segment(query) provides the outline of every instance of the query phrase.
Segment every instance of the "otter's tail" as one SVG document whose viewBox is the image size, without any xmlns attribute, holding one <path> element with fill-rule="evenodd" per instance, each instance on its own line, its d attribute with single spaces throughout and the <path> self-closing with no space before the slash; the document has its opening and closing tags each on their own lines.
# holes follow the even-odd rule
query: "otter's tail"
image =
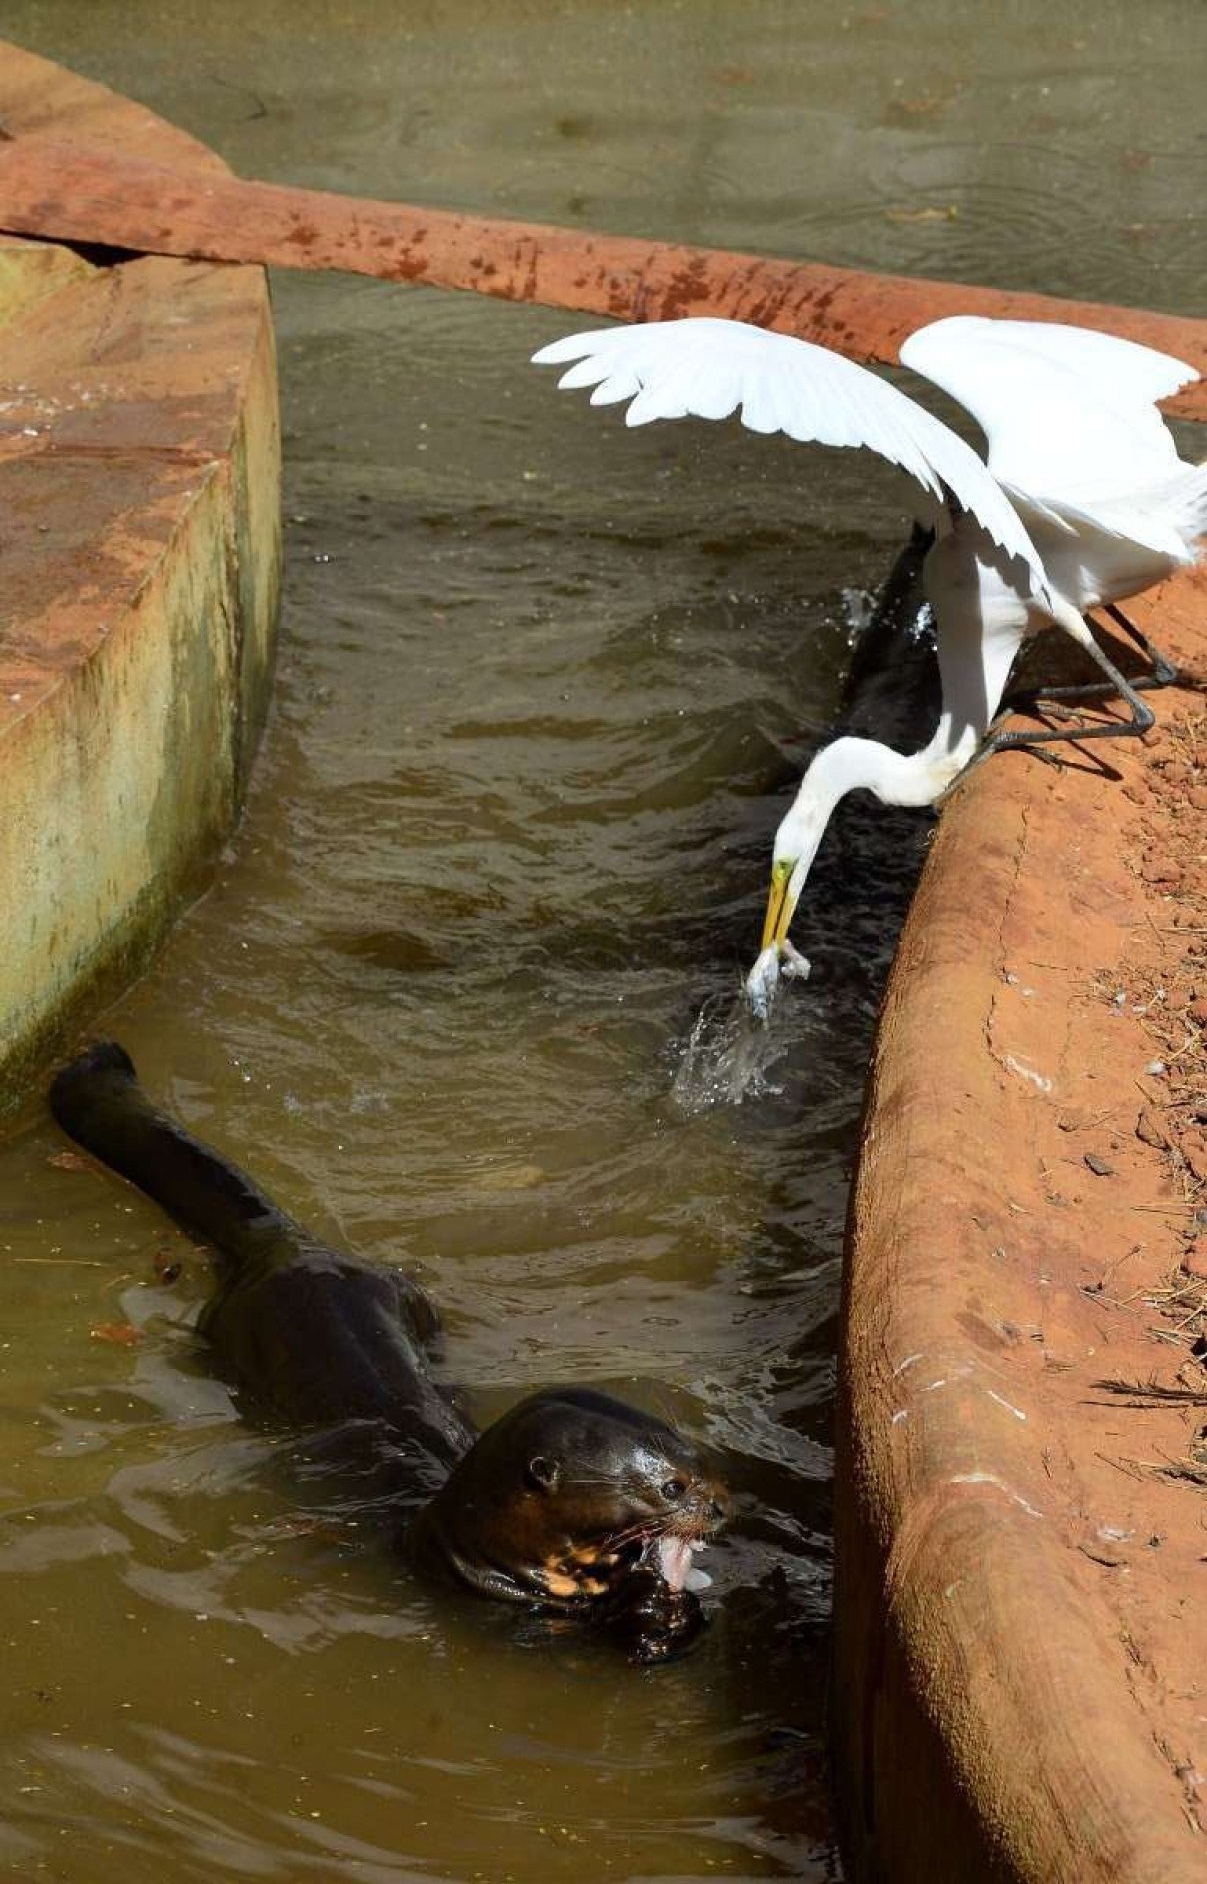
<svg viewBox="0 0 1207 1884">
<path fill-rule="evenodd" d="M 150 1101 L 140 1087 L 132 1061 L 117 1042 L 103 1041 L 93 1044 L 59 1072 L 50 1088 L 50 1108 L 58 1124 L 79 1144 L 148 1194 L 188 1233 L 213 1244 L 235 1271 L 254 1256 L 263 1257 L 281 1237 L 297 1235 L 297 1226 L 234 1164 L 186 1131 Z"/>
</svg>

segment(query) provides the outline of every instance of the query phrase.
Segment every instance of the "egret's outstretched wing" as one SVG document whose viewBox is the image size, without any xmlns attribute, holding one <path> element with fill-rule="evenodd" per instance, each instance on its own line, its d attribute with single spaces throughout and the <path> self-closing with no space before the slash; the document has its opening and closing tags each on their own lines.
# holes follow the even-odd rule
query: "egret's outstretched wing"
<svg viewBox="0 0 1207 1884">
<path fill-rule="evenodd" d="M 1175 445 L 1156 408 L 1156 402 L 1200 377 L 1188 363 L 1116 336 L 1063 324 L 951 316 L 915 331 L 900 348 L 901 361 L 957 399 L 978 421 L 988 440 L 988 465 L 996 479 L 1018 491 L 1085 501 L 1125 494 L 1162 481 L 1178 470 Z"/>
<path fill-rule="evenodd" d="M 538 365 L 574 362 L 558 383 L 564 388 L 594 387 L 593 405 L 632 400 L 625 422 L 632 427 L 657 419 L 690 416 L 719 420 L 739 411 L 743 425 L 759 433 L 782 432 L 797 440 L 871 449 L 906 471 L 923 493 L 921 515 L 930 522 L 936 507 L 951 503 L 972 516 L 993 542 L 1028 565 L 1033 592 L 1048 598 L 1044 568 L 1018 514 L 974 451 L 954 432 L 887 382 L 833 351 L 741 322 L 705 317 L 596 330 L 571 336 L 540 349 L 533 357 Z"/>
</svg>

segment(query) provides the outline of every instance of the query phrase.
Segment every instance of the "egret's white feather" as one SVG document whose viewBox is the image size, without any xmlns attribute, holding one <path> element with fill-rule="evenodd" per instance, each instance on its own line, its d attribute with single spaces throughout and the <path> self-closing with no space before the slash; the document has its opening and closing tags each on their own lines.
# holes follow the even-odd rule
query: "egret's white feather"
<svg viewBox="0 0 1207 1884">
<path fill-rule="evenodd" d="M 1082 504 L 1063 498 L 1041 499 L 1007 485 L 1006 489 L 1027 524 L 1056 590 L 1073 597 L 1081 610 L 1135 595 L 1197 559 L 1196 540 L 1207 531 L 1207 465 L 1182 465 L 1158 485 Z"/>
<path fill-rule="evenodd" d="M 1119 337 L 1069 325 L 951 316 L 915 331 L 899 349 L 902 362 L 951 395 L 971 413 L 987 436 L 989 469 L 1000 483 L 1029 493 L 1075 499 L 1092 508 L 1096 496 L 1125 495 L 1174 471 L 1178 462 L 1174 441 L 1156 409 L 1156 402 L 1200 377 L 1187 362 Z"/>
<path fill-rule="evenodd" d="M 567 389 L 596 385 L 593 403 L 613 403 L 632 397 L 625 423 L 635 426 L 662 419 L 690 416 L 719 420 L 740 411 L 742 422 L 760 433 L 781 431 L 797 441 L 873 450 L 912 477 L 926 501 L 919 507 L 925 521 L 933 521 L 934 506 L 952 501 L 978 523 L 992 542 L 1027 565 L 1032 593 L 1048 595 L 1044 567 L 1018 514 L 978 456 L 958 435 L 889 383 L 827 348 L 740 322 L 705 317 L 588 331 L 550 344 L 533 356 L 535 364 L 571 364 L 558 383 Z"/>
<path fill-rule="evenodd" d="M 1118 398 L 1129 405 L 1154 405 L 1200 377 L 1196 369 L 1181 359 L 1116 335 L 1067 323 L 1000 319 L 983 316 L 948 316 L 915 330 L 900 347 L 900 359 L 940 385 L 938 370 L 948 361 L 954 375 L 959 361 L 969 369 L 962 374 L 963 390 L 952 394 L 973 409 L 964 393 L 978 395 L 990 350 L 1011 351 L 1033 362 L 1042 361 L 1067 373 L 1091 391 Z"/>
<path fill-rule="evenodd" d="M 1038 540 L 1042 533 L 1036 519 L 1041 518 L 1065 533 L 1090 538 L 1114 539 L 1168 557 L 1175 567 L 1196 561 L 1195 539 L 1207 529 L 1207 465 L 1184 467 L 1162 483 L 1129 493 L 1078 502 L 1072 496 L 1041 498 L 1007 483 L 1003 486 Z M 1047 548 L 1042 549 L 1047 567 Z"/>
</svg>

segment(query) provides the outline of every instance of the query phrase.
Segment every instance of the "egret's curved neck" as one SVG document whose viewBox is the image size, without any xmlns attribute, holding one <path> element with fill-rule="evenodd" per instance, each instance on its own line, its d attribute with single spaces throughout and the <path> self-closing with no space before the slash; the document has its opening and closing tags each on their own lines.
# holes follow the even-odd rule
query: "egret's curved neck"
<svg viewBox="0 0 1207 1884">
<path fill-rule="evenodd" d="M 811 799 L 822 808 L 827 819 L 840 799 L 854 789 L 868 789 L 885 805 L 920 806 L 930 804 L 974 754 L 983 729 L 965 722 L 956 727 L 951 714 L 944 711 L 929 745 L 911 754 L 903 754 L 876 740 L 850 736 L 837 738 L 817 754 L 805 773 L 800 792 L 809 790 Z"/>
<path fill-rule="evenodd" d="M 943 705 L 935 733 L 925 748 L 905 755 L 876 740 L 850 736 L 837 739 L 817 753 L 806 772 L 793 805 L 776 834 L 774 859 L 792 860 L 791 897 L 796 900 L 836 803 L 853 789 L 868 789 L 884 804 L 917 807 L 932 804 L 972 759 L 1000 700 L 1014 656 L 1031 620 L 1032 605 L 998 569 L 979 555 L 976 541 L 957 525 L 931 549 L 924 566 L 925 586 L 939 625 L 938 650 Z"/>
<path fill-rule="evenodd" d="M 884 804 L 918 808 L 932 803 L 973 757 L 982 733 L 978 726 L 956 721 L 945 710 L 930 744 L 913 754 L 903 754 L 875 740 L 851 736 L 840 737 L 821 749 L 807 768 L 793 806 L 781 824 L 776 840 L 776 854 L 790 855 L 796 861 L 797 890 L 812 863 L 835 806 L 849 791 L 869 789 Z"/>
</svg>

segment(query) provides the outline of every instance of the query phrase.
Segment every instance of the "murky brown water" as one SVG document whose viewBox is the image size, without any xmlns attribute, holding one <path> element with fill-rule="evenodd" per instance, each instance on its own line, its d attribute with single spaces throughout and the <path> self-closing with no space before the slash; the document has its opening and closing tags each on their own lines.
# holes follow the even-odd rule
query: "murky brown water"
<svg viewBox="0 0 1207 1884">
<path fill-rule="evenodd" d="M 306 1504 L 286 1442 L 248 1432 L 193 1354 L 186 1323 L 205 1286 L 198 1258 L 172 1286 L 153 1281 L 156 1251 L 183 1247 L 150 1206 L 94 1174 L 51 1163 L 61 1143 L 39 1114 L 0 1150 L 0 1584 L 2 1861 L 14 1875 L 99 1883 L 228 1878 L 612 1880 L 835 1876 L 823 1782 L 832 1360 L 841 1229 L 862 1072 L 881 979 L 923 830 L 915 820 L 849 813 L 816 874 L 804 936 L 815 978 L 787 1001 L 777 1095 L 685 1114 L 670 1087 L 696 1012 L 731 989 L 757 932 L 768 840 L 800 757 L 834 712 L 849 636 L 842 591 L 882 575 L 903 525 L 896 491 L 874 466 L 702 426 L 626 434 L 523 365 L 564 316 L 353 281 L 277 280 L 291 525 L 278 697 L 246 819 L 210 893 L 106 1025 L 130 1046 L 151 1089 L 253 1168 L 295 1213 L 362 1250 L 418 1264 L 449 1322 L 451 1368 L 485 1418 L 536 1383 L 594 1380 L 673 1412 L 726 1450 L 745 1505 L 728 1546 L 713 1552 L 715 1627 L 685 1663 L 642 1674 L 590 1641 L 528 1633 L 508 1614 L 435 1600 Z M 285 4 L 194 8 L 9 0 L 4 31 L 139 96 L 208 138 L 242 171 L 301 182 L 1192 310 L 1199 295 L 1202 7 L 1017 1 L 991 9 L 788 4 Z M 129 1318 L 143 1337 L 129 1349 L 92 1336 Z"/>
</svg>

